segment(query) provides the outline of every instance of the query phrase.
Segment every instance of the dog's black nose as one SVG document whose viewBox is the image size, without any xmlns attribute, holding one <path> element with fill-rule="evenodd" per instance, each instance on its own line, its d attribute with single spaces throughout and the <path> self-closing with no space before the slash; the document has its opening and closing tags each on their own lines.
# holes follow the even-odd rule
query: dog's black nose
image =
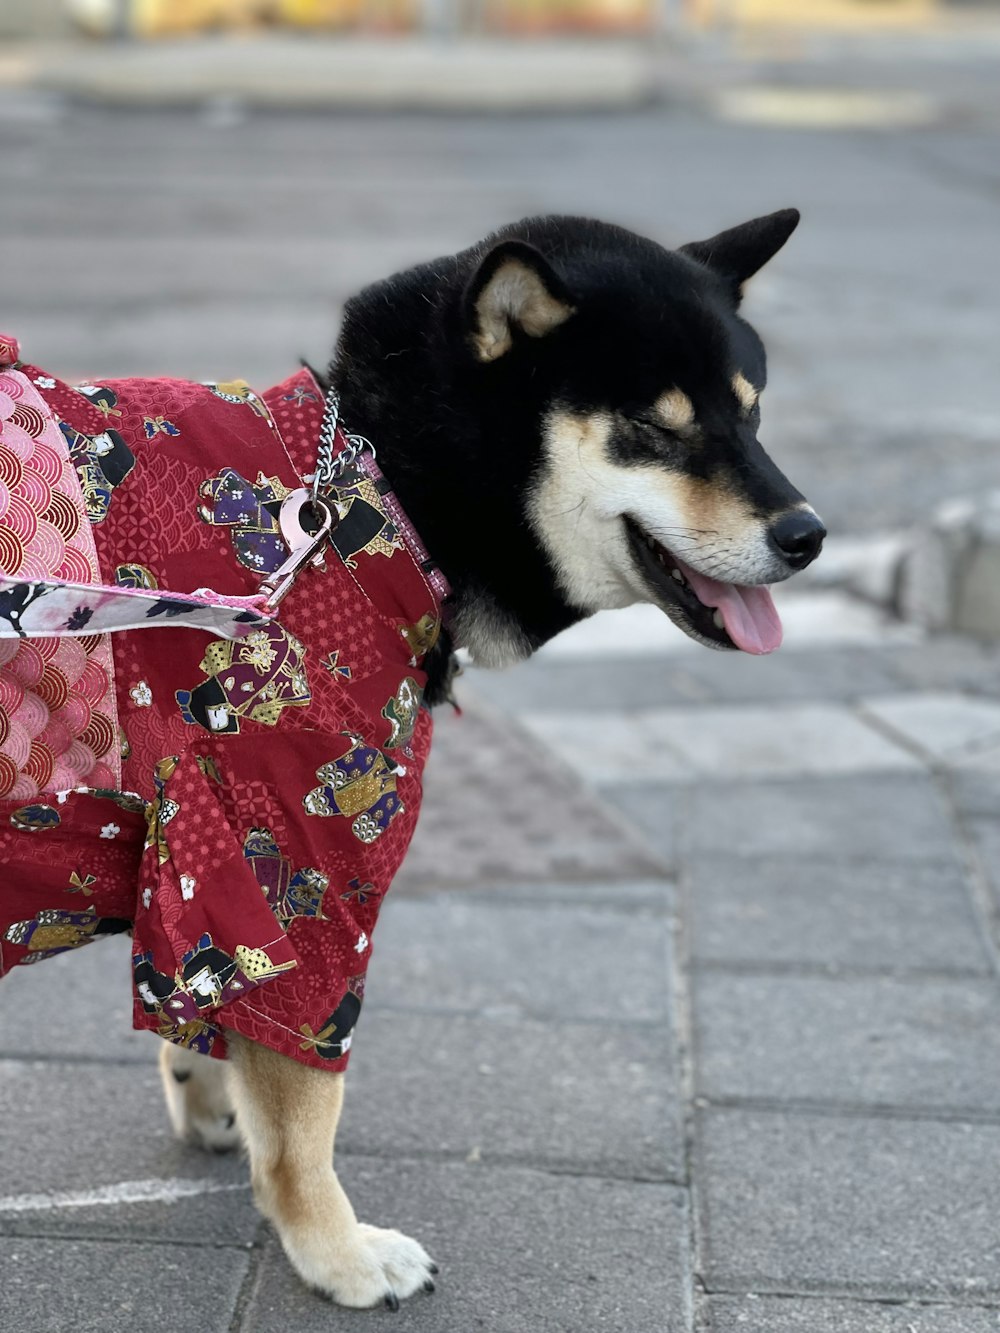
<svg viewBox="0 0 1000 1333">
<path fill-rule="evenodd" d="M 803 569 L 819 555 L 826 533 L 823 523 L 813 511 L 808 509 L 797 509 L 784 514 L 772 524 L 769 531 L 770 539 L 790 565 L 797 570 Z"/>
</svg>

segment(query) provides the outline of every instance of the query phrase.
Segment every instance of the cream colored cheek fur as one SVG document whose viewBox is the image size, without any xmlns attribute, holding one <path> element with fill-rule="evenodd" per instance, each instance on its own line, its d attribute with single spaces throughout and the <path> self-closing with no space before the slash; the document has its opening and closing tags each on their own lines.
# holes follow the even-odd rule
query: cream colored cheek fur
<svg viewBox="0 0 1000 1333">
<path fill-rule="evenodd" d="M 572 605 L 588 611 L 621 607 L 650 599 L 646 584 L 635 568 L 621 516 L 631 514 L 644 528 L 693 567 L 724 581 L 750 583 L 773 581 L 787 576 L 768 546 L 765 525 L 730 511 L 721 532 L 722 514 L 716 514 L 710 525 L 703 516 L 693 517 L 684 502 L 685 483 L 671 484 L 671 477 L 655 465 L 623 467 L 610 461 L 606 447 L 612 431 L 612 417 L 602 413 L 586 416 L 555 412 L 548 418 L 543 437 L 546 465 L 528 501 L 528 516 L 534 530 L 554 566 L 562 591 Z"/>
</svg>

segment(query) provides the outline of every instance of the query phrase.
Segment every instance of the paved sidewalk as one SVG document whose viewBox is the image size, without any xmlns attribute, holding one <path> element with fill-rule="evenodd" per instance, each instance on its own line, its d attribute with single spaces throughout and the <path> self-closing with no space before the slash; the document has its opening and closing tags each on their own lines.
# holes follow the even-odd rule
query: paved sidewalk
<svg viewBox="0 0 1000 1333">
<path fill-rule="evenodd" d="M 419 1234 L 443 1267 L 437 1293 L 392 1314 L 348 1315 L 300 1288 L 251 1205 L 244 1162 L 184 1150 L 169 1141 L 153 1063 L 156 1039 L 128 1031 L 127 944 L 114 939 L 12 976 L 0 1012 L 0 1152 L 6 1168 L 0 1207 L 0 1327 L 141 1333 L 164 1327 L 254 1333 L 384 1327 L 440 1333 L 578 1333 L 987 1333 L 1000 1327 L 1000 1008 L 994 931 L 1000 875 L 1000 654 L 965 642 L 911 643 L 844 609 L 818 629 L 814 596 L 785 599 L 791 644 L 766 661 L 700 652 L 675 635 L 666 653 L 646 613 L 605 617 L 512 673 L 463 677 L 464 717 L 441 716 L 422 830 L 382 920 L 350 1080 L 338 1165 L 362 1216 Z"/>
</svg>

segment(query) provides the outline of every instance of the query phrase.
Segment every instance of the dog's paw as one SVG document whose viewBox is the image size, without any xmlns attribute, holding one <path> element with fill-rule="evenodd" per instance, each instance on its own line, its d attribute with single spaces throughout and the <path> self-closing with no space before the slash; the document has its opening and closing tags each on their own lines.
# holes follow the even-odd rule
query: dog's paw
<svg viewBox="0 0 1000 1333">
<path fill-rule="evenodd" d="M 438 1272 L 437 1266 L 419 1243 L 398 1231 L 360 1224 L 348 1255 L 340 1254 L 327 1279 L 313 1280 L 312 1285 L 341 1305 L 353 1308 L 367 1308 L 383 1305 L 396 1310 L 400 1301 L 420 1291 L 433 1292 L 434 1286 L 433 1275 Z"/>
<path fill-rule="evenodd" d="M 230 1100 L 224 1065 L 220 1062 L 165 1042 L 160 1055 L 160 1070 L 169 1117 L 176 1136 L 184 1142 L 211 1152 L 228 1152 L 240 1146 L 241 1138 Z"/>
</svg>

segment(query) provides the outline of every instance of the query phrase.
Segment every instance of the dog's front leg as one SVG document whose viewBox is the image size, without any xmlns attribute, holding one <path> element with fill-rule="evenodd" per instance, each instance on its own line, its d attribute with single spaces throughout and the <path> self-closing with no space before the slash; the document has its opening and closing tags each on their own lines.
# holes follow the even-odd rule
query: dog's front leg
<svg viewBox="0 0 1000 1333">
<path fill-rule="evenodd" d="M 230 1083 L 238 1121 L 248 1148 L 256 1203 L 276 1227 L 288 1258 L 306 1283 L 349 1307 L 397 1306 L 399 1300 L 421 1289 L 432 1291 L 435 1266 L 420 1244 L 399 1232 L 360 1224 L 333 1168 L 334 1139 L 343 1099 L 343 1075 L 307 1067 L 248 1040 L 230 1036 Z"/>
</svg>

